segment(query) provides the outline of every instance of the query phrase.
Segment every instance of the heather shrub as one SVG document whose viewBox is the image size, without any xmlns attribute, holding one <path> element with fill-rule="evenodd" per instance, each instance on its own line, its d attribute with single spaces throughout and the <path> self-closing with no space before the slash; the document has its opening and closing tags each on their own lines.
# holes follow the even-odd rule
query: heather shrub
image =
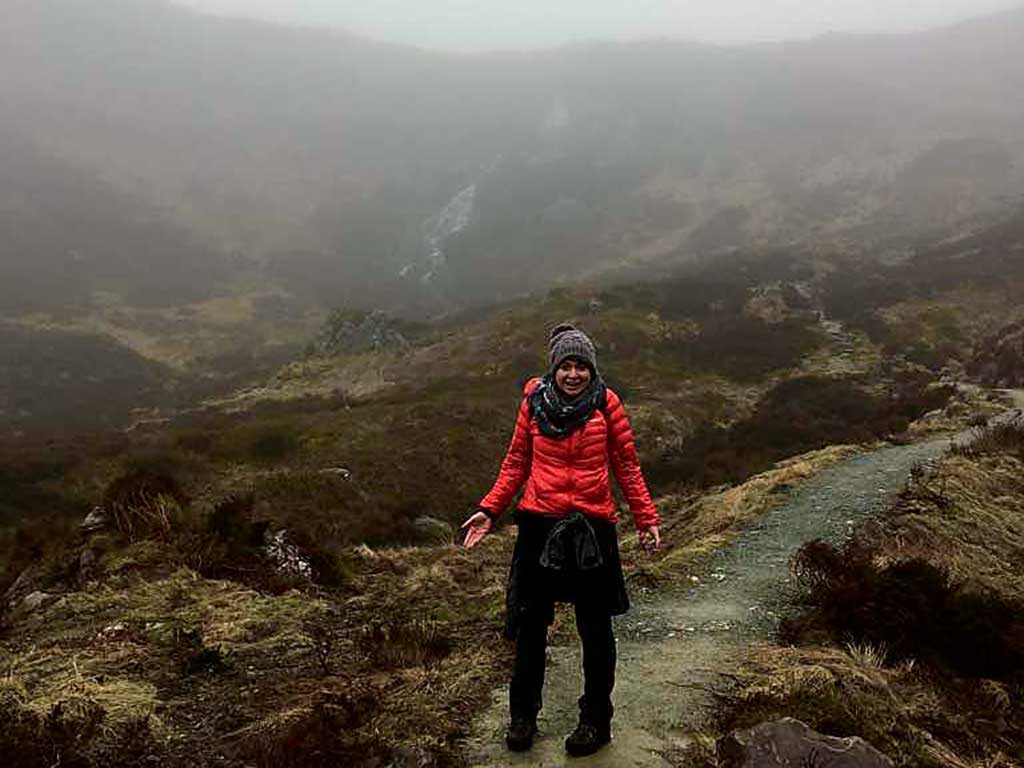
<svg viewBox="0 0 1024 768">
<path fill-rule="evenodd" d="M 921 559 L 896 562 L 882 567 L 876 565 L 867 549 L 855 543 L 840 551 L 821 540 L 807 543 L 794 558 L 793 569 L 803 593 L 801 600 L 812 612 L 785 622 L 782 635 L 794 641 L 823 631 L 836 643 L 852 642 L 884 647 L 893 661 L 912 658 L 934 662 L 966 677 L 1009 679 L 1024 672 L 1024 606 L 1013 605 L 998 596 L 970 590 L 952 581 L 943 569 Z"/>
<path fill-rule="evenodd" d="M 188 499 L 177 479 L 172 475 L 158 468 L 143 467 L 129 470 L 112 481 L 105 490 L 102 497 L 102 507 L 111 517 L 116 528 L 127 537 L 132 540 L 154 536 L 165 537 L 169 535 L 175 522 L 180 519 L 183 508 L 187 505 Z"/>
</svg>

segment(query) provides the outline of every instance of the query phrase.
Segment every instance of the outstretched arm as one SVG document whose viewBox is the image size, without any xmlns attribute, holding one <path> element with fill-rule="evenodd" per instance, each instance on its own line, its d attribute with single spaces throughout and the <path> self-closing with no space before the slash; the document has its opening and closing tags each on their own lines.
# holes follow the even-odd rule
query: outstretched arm
<svg viewBox="0 0 1024 768">
<path fill-rule="evenodd" d="M 606 413 L 609 433 L 608 437 L 611 465 L 617 481 L 626 498 L 642 543 L 651 543 L 655 547 L 660 546 L 659 516 L 643 476 L 630 423 L 620 399 L 609 390 Z"/>
<path fill-rule="evenodd" d="M 466 521 L 462 527 L 468 529 L 465 541 L 466 548 L 474 547 L 493 526 L 493 522 L 504 512 L 521 488 L 529 473 L 532 449 L 532 440 L 529 428 L 529 408 L 527 399 L 523 398 L 519 409 L 511 442 L 504 458 L 497 478 L 491 490 L 478 504 L 480 510 Z"/>
</svg>

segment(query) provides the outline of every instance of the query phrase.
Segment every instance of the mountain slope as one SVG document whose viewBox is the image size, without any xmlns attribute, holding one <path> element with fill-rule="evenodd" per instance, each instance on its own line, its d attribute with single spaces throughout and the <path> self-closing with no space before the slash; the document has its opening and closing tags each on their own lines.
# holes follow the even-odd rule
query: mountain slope
<svg viewBox="0 0 1024 768">
<path fill-rule="evenodd" d="M 211 296 L 229 274 L 227 261 L 215 250 L 204 244 L 171 216 L 143 203 L 92 173 L 46 155 L 29 141 L 19 141 L 0 133 L 0 234 L 0 307 L 15 312 L 60 308 L 64 314 L 89 306 L 97 292 L 122 296 L 136 305 L 165 306 L 186 303 Z"/>
<path fill-rule="evenodd" d="M 0 101 L 14 131 L 30 136 L 42 150 L 91 170 L 172 216 L 211 249 L 250 256 L 272 265 L 271 275 L 309 299 L 328 304 L 401 305 L 408 314 L 480 302 L 628 262 L 691 256 L 737 245 L 782 241 L 939 226 L 998 204 L 1020 186 L 1024 108 L 1014 96 L 1024 85 L 1024 12 L 1009 13 L 928 33 L 894 36 L 827 36 L 805 43 L 726 48 L 667 42 L 576 46 L 532 54 L 451 55 L 377 44 L 339 34 L 204 17 L 157 0 L 123 0 L 101 4 L 72 0 L 17 1 L 0 33 Z M 473 187 L 462 226 L 445 225 L 444 210 Z"/>
</svg>

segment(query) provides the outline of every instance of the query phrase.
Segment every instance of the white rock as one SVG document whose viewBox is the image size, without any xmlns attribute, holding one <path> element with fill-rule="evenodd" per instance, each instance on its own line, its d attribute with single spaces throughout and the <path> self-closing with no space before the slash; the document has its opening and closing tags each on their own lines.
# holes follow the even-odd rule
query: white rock
<svg viewBox="0 0 1024 768">
<path fill-rule="evenodd" d="M 348 481 L 351 477 L 352 473 L 348 468 L 342 467 L 333 467 L 331 468 L 325 468 L 320 470 L 320 474 L 337 476 Z"/>
<path fill-rule="evenodd" d="M 25 610 L 31 612 L 36 610 L 52 600 L 56 596 L 40 591 L 34 591 L 28 595 L 22 600 L 21 605 Z"/>
<path fill-rule="evenodd" d="M 79 526 L 82 531 L 89 532 L 99 530 L 107 526 L 108 521 L 105 510 L 101 507 L 95 506 L 82 521 Z"/>
<path fill-rule="evenodd" d="M 272 561 L 277 571 L 282 574 L 298 576 L 307 579 L 312 577 L 312 567 L 308 559 L 304 557 L 298 547 L 287 540 L 287 531 L 283 529 L 273 533 L 269 531 L 265 534 L 264 554 Z"/>
</svg>

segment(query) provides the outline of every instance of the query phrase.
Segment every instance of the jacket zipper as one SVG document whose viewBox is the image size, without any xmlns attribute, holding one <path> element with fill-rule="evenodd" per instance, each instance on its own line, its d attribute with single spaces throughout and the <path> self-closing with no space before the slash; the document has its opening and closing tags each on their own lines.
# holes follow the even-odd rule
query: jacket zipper
<svg viewBox="0 0 1024 768">
<path fill-rule="evenodd" d="M 568 455 L 567 459 L 568 467 L 568 472 L 570 487 L 569 499 L 570 503 L 570 511 L 576 508 L 575 500 L 576 490 L 575 473 L 574 468 L 575 442 L 578 431 L 574 431 L 569 435 L 568 448 Z"/>
</svg>

